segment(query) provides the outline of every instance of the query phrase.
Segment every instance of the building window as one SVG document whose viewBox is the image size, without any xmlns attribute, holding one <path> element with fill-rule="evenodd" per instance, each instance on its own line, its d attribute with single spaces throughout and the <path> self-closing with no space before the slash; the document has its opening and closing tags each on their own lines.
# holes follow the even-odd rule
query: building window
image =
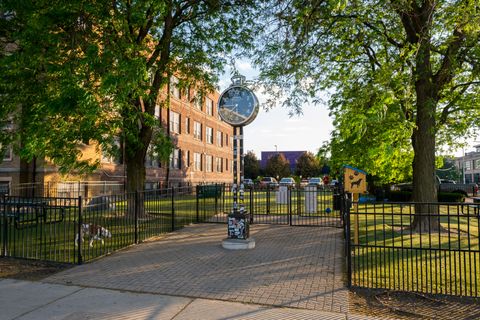
<svg viewBox="0 0 480 320">
<path fill-rule="evenodd" d="M 478 184 L 479 182 L 480 184 L 480 173 L 475 173 L 474 176 L 474 182 Z"/>
<path fill-rule="evenodd" d="M 218 147 L 222 147 L 223 145 L 223 135 L 221 131 L 217 131 L 216 138 L 216 143 Z"/>
<path fill-rule="evenodd" d="M 205 100 L 206 104 L 206 113 L 211 116 L 213 116 L 213 101 L 211 99 L 207 97 Z"/>
<path fill-rule="evenodd" d="M 198 93 L 195 97 L 194 102 L 194 107 L 199 110 L 202 110 L 202 104 L 203 100 L 201 95 L 199 94 Z"/>
<path fill-rule="evenodd" d="M 0 195 L 9 195 L 10 191 L 10 181 L 0 181 Z"/>
<path fill-rule="evenodd" d="M 181 153 L 180 149 L 174 149 L 171 154 L 169 164 L 170 168 L 175 169 L 180 169 L 181 167 L 181 163 L 180 159 L 181 157 Z"/>
<path fill-rule="evenodd" d="M 474 160 L 474 169 L 476 170 L 480 170 L 480 159 L 476 159 L 478 160 Z"/>
<path fill-rule="evenodd" d="M 171 111 L 170 112 L 170 133 L 180 133 L 180 116 L 178 113 Z"/>
<path fill-rule="evenodd" d="M 213 172 L 213 156 L 210 155 L 206 155 L 205 159 L 206 165 L 206 172 Z"/>
<path fill-rule="evenodd" d="M 227 159 L 225 159 L 225 170 L 228 171 L 229 169 L 227 168 L 229 168 L 228 164 L 229 160 Z"/>
<path fill-rule="evenodd" d="M 465 183 L 470 183 L 474 182 L 472 180 L 472 174 L 465 174 Z"/>
<path fill-rule="evenodd" d="M 185 130 L 187 134 L 190 134 L 190 118 L 187 117 L 185 123 Z"/>
<path fill-rule="evenodd" d="M 194 170 L 197 171 L 202 171 L 202 155 L 199 153 L 194 153 Z"/>
<path fill-rule="evenodd" d="M 159 105 L 155 105 L 155 112 L 154 110 L 155 118 L 157 118 L 157 120 L 160 116 L 160 107 Z"/>
<path fill-rule="evenodd" d="M 170 87 L 170 91 L 171 95 L 178 99 L 180 99 L 181 95 L 180 96 L 179 79 L 173 76 L 171 78 Z"/>
<path fill-rule="evenodd" d="M 153 147 L 150 145 L 149 144 L 145 158 L 145 166 L 148 167 L 161 167 L 161 163 L 160 163 L 158 154 L 153 151 Z"/>
<path fill-rule="evenodd" d="M 465 161 L 464 164 L 465 170 L 471 170 L 472 168 L 472 162 L 470 161 Z"/>
<path fill-rule="evenodd" d="M 230 142 L 231 150 L 233 150 L 234 142 L 234 137 L 232 137 L 234 136 L 230 137 Z"/>
<path fill-rule="evenodd" d="M 12 161 L 13 157 L 13 151 L 11 146 L 7 146 L 9 147 L 6 147 L 3 154 L 3 158 L 2 161 Z M 0 149 L 2 149 L 1 143 L 0 145 Z"/>
<path fill-rule="evenodd" d="M 213 144 L 213 128 L 207 127 L 206 128 L 206 139 L 207 143 L 212 144 Z"/>
<path fill-rule="evenodd" d="M 186 160 L 185 167 L 190 167 L 190 152 L 191 151 L 187 150 L 186 155 Z"/>
<path fill-rule="evenodd" d="M 216 158 L 216 171 L 219 172 L 223 172 L 223 159 L 221 158 Z"/>
<path fill-rule="evenodd" d="M 201 142 L 202 138 L 202 124 L 196 121 L 194 123 L 194 138 L 200 140 Z"/>
<path fill-rule="evenodd" d="M 225 134 L 225 144 L 228 148 L 229 140 L 228 134 Z"/>
</svg>

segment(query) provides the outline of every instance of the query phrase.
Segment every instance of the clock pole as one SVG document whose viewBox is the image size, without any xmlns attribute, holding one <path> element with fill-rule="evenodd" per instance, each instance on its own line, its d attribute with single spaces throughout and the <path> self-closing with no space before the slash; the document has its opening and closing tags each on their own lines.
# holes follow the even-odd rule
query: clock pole
<svg viewBox="0 0 480 320">
<path fill-rule="evenodd" d="M 233 183 L 232 187 L 233 205 L 232 211 L 228 215 L 228 220 L 227 239 L 223 240 L 222 246 L 227 249 L 251 249 L 255 247 L 255 240 L 249 237 L 249 217 L 252 213 L 247 212 L 245 204 L 244 171 L 244 154 L 243 127 L 253 121 L 257 116 L 259 109 L 259 105 L 258 100 L 253 91 L 246 86 L 245 77 L 241 75 L 237 74 L 232 78 L 232 85 L 219 96 L 218 111 L 222 120 L 232 125 L 233 129 Z"/>
</svg>

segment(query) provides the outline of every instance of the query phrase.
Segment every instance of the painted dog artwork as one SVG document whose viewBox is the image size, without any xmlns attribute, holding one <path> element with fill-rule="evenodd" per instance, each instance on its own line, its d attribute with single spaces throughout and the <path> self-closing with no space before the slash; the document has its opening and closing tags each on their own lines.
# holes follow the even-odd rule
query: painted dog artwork
<svg viewBox="0 0 480 320">
<path fill-rule="evenodd" d="M 81 228 L 81 234 L 76 233 L 75 241 L 75 245 L 78 246 L 80 240 L 83 242 L 85 238 L 89 239 L 89 247 L 93 247 L 94 240 L 100 240 L 103 245 L 104 243 L 104 238 L 111 238 L 112 236 L 111 232 L 107 229 L 101 226 L 89 223 L 82 223 Z"/>
<path fill-rule="evenodd" d="M 360 178 L 360 179 L 356 181 L 352 181 L 351 183 L 351 187 L 352 189 L 355 184 L 358 188 L 359 188 L 361 184 L 362 180 L 362 178 Z"/>
</svg>

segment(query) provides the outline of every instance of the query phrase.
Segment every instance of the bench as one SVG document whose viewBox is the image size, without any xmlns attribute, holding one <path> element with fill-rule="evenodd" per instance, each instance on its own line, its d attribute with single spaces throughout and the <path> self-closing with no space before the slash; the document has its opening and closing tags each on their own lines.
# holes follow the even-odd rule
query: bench
<svg viewBox="0 0 480 320">
<path fill-rule="evenodd" d="M 13 199 L 10 199 L 5 202 L 0 204 L 3 211 L 0 216 L 5 215 L 9 222 L 14 224 L 15 228 L 18 229 L 29 226 L 36 225 L 41 221 L 44 223 L 58 223 L 63 221 L 65 216 L 65 207 L 48 205 L 44 199 L 22 199 L 17 198 Z"/>
</svg>

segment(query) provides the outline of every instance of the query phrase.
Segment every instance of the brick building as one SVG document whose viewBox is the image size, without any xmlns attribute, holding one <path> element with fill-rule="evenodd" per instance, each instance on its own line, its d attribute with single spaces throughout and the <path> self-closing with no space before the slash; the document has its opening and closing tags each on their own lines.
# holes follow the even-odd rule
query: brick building
<svg viewBox="0 0 480 320">
<path fill-rule="evenodd" d="M 475 151 L 471 152 L 467 152 L 463 157 L 457 157 L 455 160 L 455 165 L 460 172 L 462 172 L 462 177 L 463 183 L 475 183 L 480 184 L 480 145 L 475 145 Z"/>
<path fill-rule="evenodd" d="M 164 127 L 173 139 L 175 147 L 168 163 L 160 163 L 154 156 L 148 155 L 145 162 L 146 166 L 146 188 L 170 185 L 197 184 L 207 182 L 231 182 L 232 178 L 233 144 L 233 128 L 228 124 L 220 120 L 217 110 L 218 92 L 209 93 L 202 99 L 196 98 L 193 89 L 183 94 L 177 85 L 178 81 L 173 77 L 171 82 L 170 103 L 169 108 L 156 107 L 155 114 L 161 121 Z M 83 145 L 79 147 L 82 153 L 82 159 L 100 160 L 101 166 L 93 173 L 87 176 L 80 176 L 75 174 L 65 175 L 60 175 L 57 168 L 38 158 L 29 163 L 22 160 L 8 148 L 0 165 L 0 188 L 16 186 L 23 184 L 54 185 L 67 181 L 91 181 L 124 184 L 126 173 L 121 156 L 114 158 L 104 155 L 98 147 L 91 145 Z M 161 94 L 160 99 L 166 99 L 166 91 Z"/>
</svg>

